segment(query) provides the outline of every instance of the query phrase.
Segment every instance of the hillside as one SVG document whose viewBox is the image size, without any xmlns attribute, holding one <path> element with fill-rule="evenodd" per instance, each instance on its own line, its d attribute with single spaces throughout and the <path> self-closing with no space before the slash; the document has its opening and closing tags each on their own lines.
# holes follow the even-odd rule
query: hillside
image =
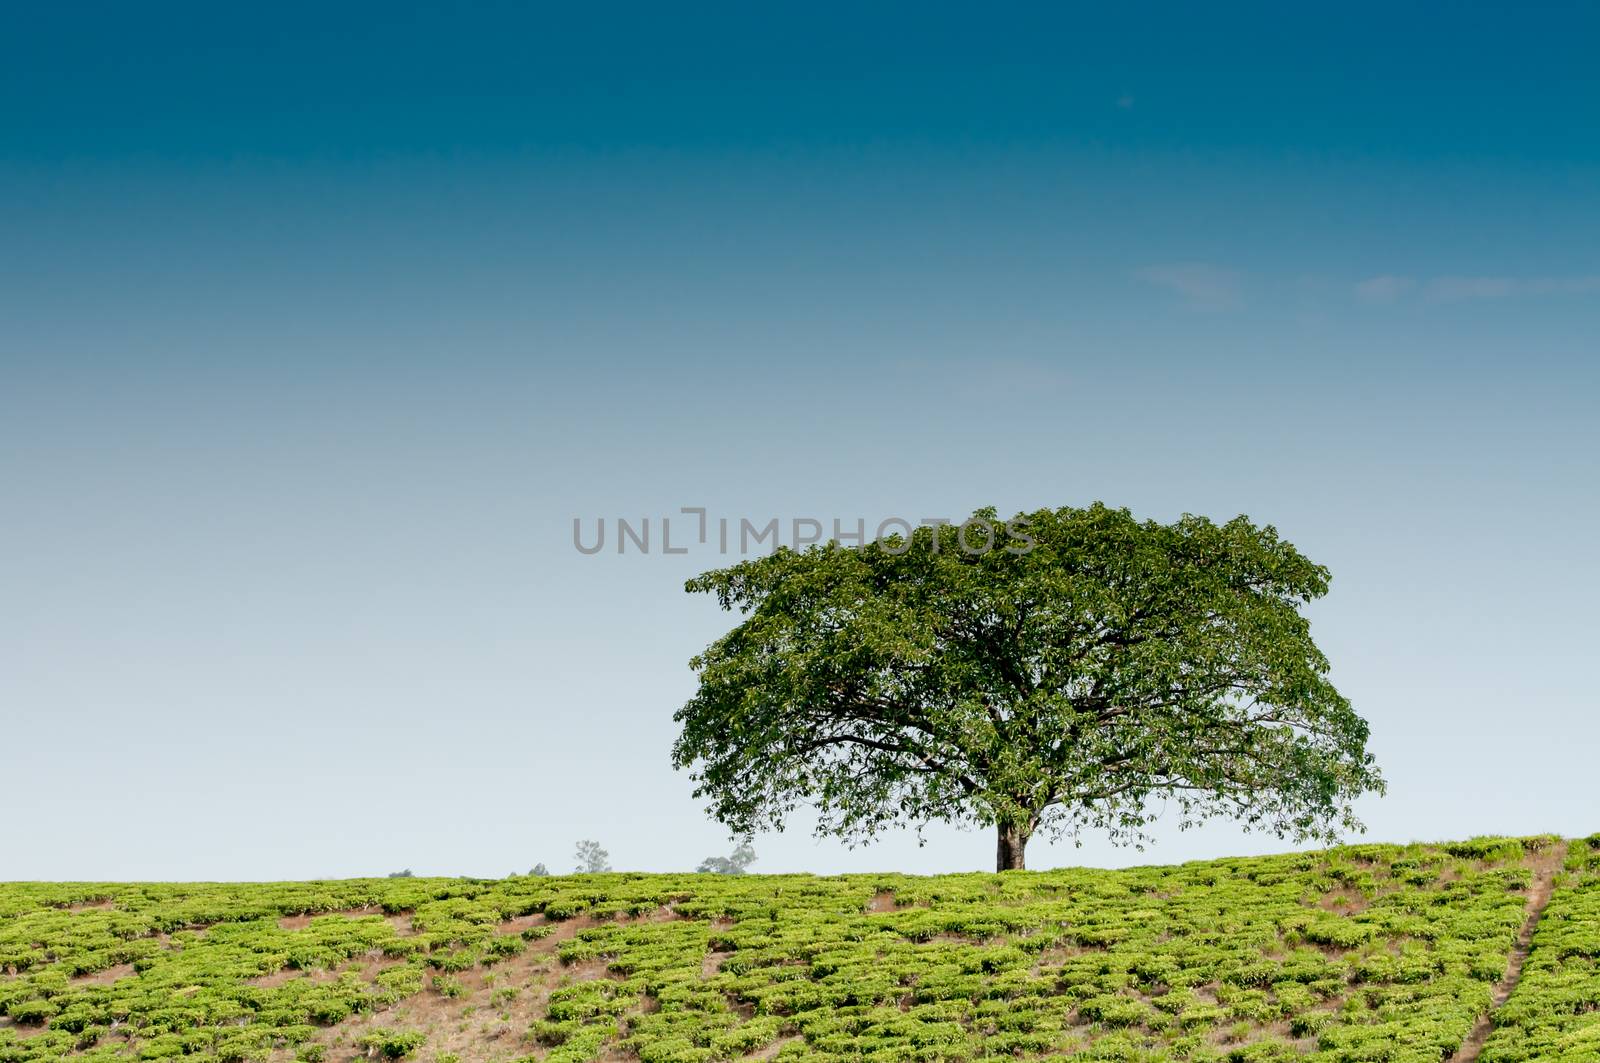
<svg viewBox="0 0 1600 1063">
<path fill-rule="evenodd" d="M 1600 836 L 1570 843 L 1544 837 L 1426 846 L 1357 845 L 1322 852 L 1129 869 L 948 875 L 746 876 L 627 874 L 496 880 L 396 879 L 264 884 L 8 884 L 0 889 L 0 1061 L 145 1059 L 338 1061 L 387 1055 L 424 1061 L 595 1060 L 944 1060 L 1052 1054 L 1106 1060 L 1549 1061 L 1600 1061 Z"/>
</svg>

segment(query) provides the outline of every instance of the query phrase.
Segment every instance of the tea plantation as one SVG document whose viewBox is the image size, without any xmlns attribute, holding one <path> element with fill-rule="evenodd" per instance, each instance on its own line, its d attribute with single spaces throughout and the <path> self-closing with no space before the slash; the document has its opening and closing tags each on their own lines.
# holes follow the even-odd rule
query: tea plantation
<svg viewBox="0 0 1600 1063">
<path fill-rule="evenodd" d="M 263 884 L 4 884 L 0 897 L 0 1062 L 188 1058 L 195 1061 L 401 1059 L 429 1062 L 631 1060 L 660 1063 L 739 1059 L 899 1061 L 1064 1056 L 1086 1060 L 1401 1063 L 1477 1058 L 1491 1063 L 1600 1061 L 1600 837 L 1570 842 L 1544 836 L 1429 846 L 1358 845 L 1321 852 L 1131 869 L 948 875 L 760 876 L 617 874 L 496 880 L 393 879 Z M 1552 884 L 1528 952 L 1524 936 Z M 1504 980 L 1527 953 L 1516 987 Z"/>
</svg>

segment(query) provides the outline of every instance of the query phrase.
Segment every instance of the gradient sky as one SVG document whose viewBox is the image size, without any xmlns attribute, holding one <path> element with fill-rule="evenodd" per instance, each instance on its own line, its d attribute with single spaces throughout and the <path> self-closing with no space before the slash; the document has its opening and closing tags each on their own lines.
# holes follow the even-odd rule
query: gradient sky
<svg viewBox="0 0 1600 1063">
<path fill-rule="evenodd" d="M 571 523 L 708 508 L 713 517 L 945 517 L 1104 500 L 1165 521 L 1185 512 L 1268 521 L 1335 576 L 1312 620 L 1340 687 L 1368 720 L 1391 793 L 1360 806 L 1376 840 L 1596 829 L 1597 390 L 1600 379 L 1600 16 L 1592 5 L 974 9 L 742 5 L 686 11 L 467 5 L 434 12 L 397 5 L 145 6 L 39 5 L 14 13 L 0 42 L 0 732 L 9 802 L 0 878 L 257 878 L 568 869 L 576 839 L 599 838 L 621 868 L 682 869 L 728 846 L 668 761 L 673 713 L 693 688 L 687 660 L 730 621 L 681 582 L 722 557 L 576 553 Z M 855 850 L 811 839 L 805 821 L 757 842 L 761 870 L 963 870 L 993 865 L 989 834 L 940 829 Z M 1030 865 L 1146 863 L 1283 848 L 1274 838 L 1163 827 L 1147 852 L 1035 842 Z"/>
</svg>

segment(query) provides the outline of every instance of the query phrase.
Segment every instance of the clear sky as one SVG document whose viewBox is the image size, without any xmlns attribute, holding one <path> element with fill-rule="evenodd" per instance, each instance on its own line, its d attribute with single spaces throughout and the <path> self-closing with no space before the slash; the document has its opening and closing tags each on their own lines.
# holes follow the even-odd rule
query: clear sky
<svg viewBox="0 0 1600 1063">
<path fill-rule="evenodd" d="M 571 525 L 707 508 L 712 518 L 916 518 L 1105 501 L 1163 520 L 1188 512 L 1269 522 L 1335 575 L 1312 617 L 1339 686 L 1368 720 L 1391 793 L 1361 806 L 1376 840 L 1596 829 L 1597 388 L 1600 378 L 1600 16 L 1592 5 L 1386 5 L 979 8 L 748 5 L 647 10 L 524 5 L 32 5 L 0 34 L 0 730 L 8 805 L 0 878 L 251 878 L 568 869 L 576 839 L 599 838 L 622 868 L 683 869 L 728 846 L 667 758 L 693 655 L 730 621 L 681 582 L 724 559 L 714 551 L 578 554 Z M 988 834 L 941 830 L 850 851 L 796 824 L 758 842 L 759 870 L 980 869 L 993 865 Z M 1030 865 L 1167 861 L 1281 847 L 1225 828 L 1161 835 L 1148 852 L 1034 843 Z"/>
</svg>

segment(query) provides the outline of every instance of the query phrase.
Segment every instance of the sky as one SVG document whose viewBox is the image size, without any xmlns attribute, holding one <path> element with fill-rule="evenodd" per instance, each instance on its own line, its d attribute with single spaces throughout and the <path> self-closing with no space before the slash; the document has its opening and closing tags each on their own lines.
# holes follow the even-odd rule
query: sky
<svg viewBox="0 0 1600 1063">
<path fill-rule="evenodd" d="M 1373 841 L 1600 830 L 1593 778 L 1600 723 L 1594 687 L 1600 284 L 1600 12 L 1581 5 L 1134 6 L 740 5 L 676 8 L 281 4 L 255 10 L 217 5 L 35 5 L 12 18 L 0 43 L 0 730 L 9 801 L 0 879 L 256 879 L 570 869 L 577 839 L 598 839 L 621 869 L 683 870 L 731 846 L 670 762 L 674 712 L 695 688 L 688 660 L 734 622 L 683 580 L 738 558 L 692 540 L 694 506 L 715 520 L 916 520 L 1104 501 L 1162 521 L 1188 513 L 1269 523 L 1334 575 L 1330 594 L 1307 610 L 1338 686 L 1365 719 L 1390 792 L 1359 804 Z M 993 866 L 989 834 L 941 827 L 853 849 L 813 837 L 805 816 L 755 842 L 761 871 L 974 870 Z M 1164 822 L 1145 851 L 1034 841 L 1030 867 L 1169 862 L 1289 847 L 1223 824 L 1185 833 Z M 623 520 L 655 527 L 652 551 L 580 553 L 572 529 Z M 687 553 L 660 550 L 663 517 Z"/>
</svg>

